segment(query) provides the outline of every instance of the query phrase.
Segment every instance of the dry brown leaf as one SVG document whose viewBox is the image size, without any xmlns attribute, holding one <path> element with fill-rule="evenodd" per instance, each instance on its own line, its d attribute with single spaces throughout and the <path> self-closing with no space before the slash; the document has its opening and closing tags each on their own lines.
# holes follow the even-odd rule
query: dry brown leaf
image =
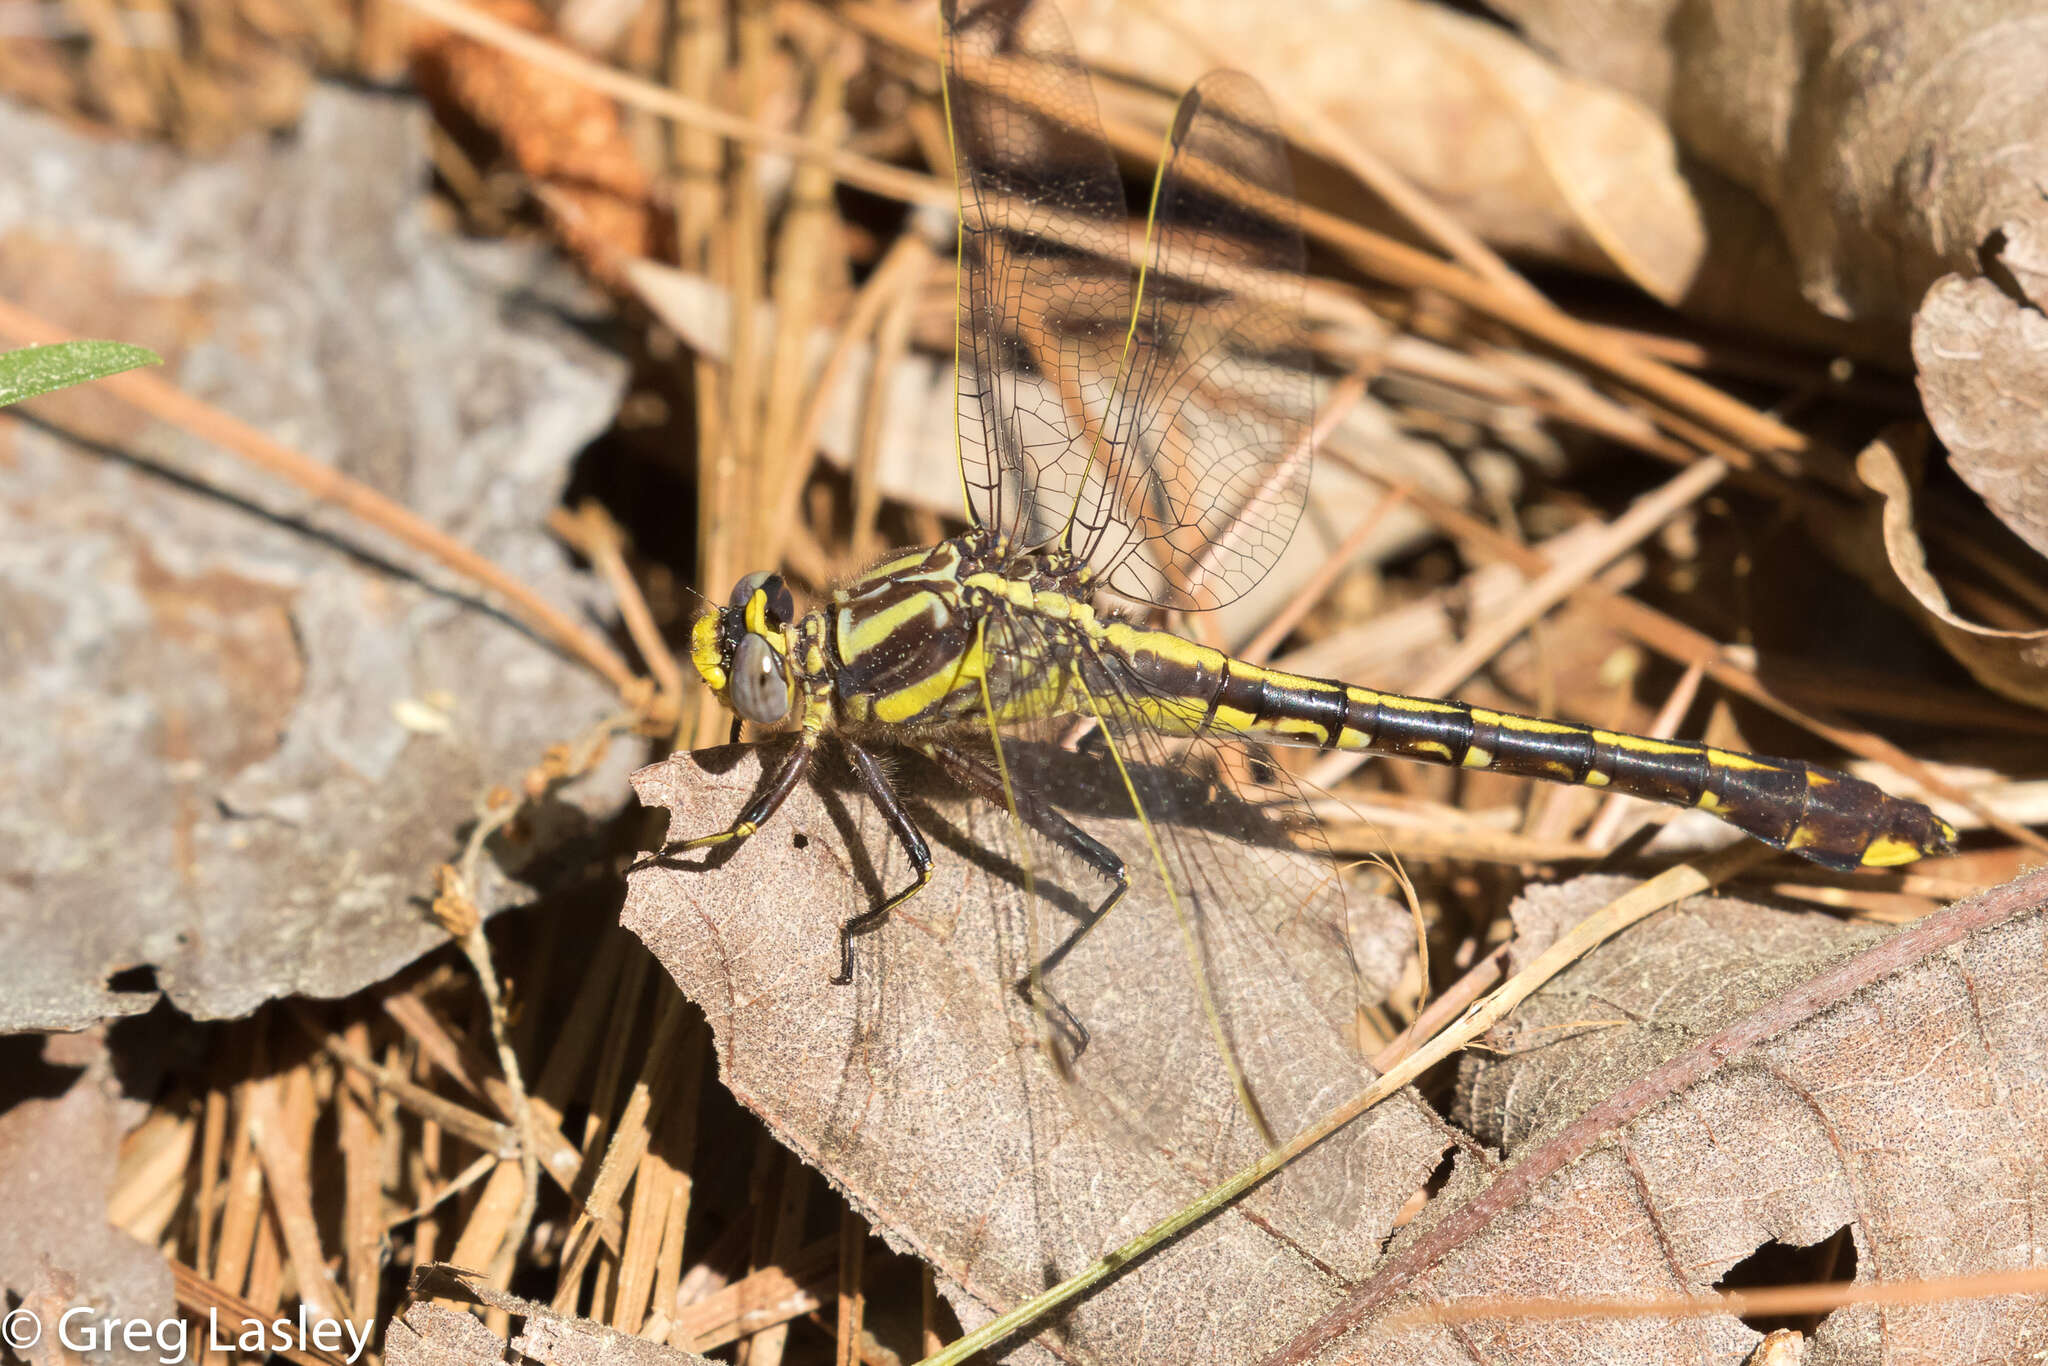
<svg viewBox="0 0 2048 1366">
<path fill-rule="evenodd" d="M 1806 1246 L 1848 1227 L 1861 1285 L 2039 1266 L 2043 1154 L 2048 1151 L 2048 1017 L 2038 1009 L 2048 968 L 2048 874 L 2039 872 L 1895 932 L 1724 898 L 1692 900 L 1627 932 L 1560 975 L 1502 1026 L 1499 1056 L 1475 1055 L 1464 1072 L 1465 1118 L 1506 1151 L 1500 1175 L 1472 1201 L 1437 1200 L 1349 1307 L 1371 1325 L 1331 1350 L 1334 1319 L 1285 1360 L 1518 1361 L 1628 1363 L 1741 1359 L 1759 1340 L 1732 1317 L 1474 1321 L 1456 1327 L 1388 1324 L 1390 1312 L 1476 1297 L 1619 1298 L 1702 1293 L 1767 1240 Z M 2048 1334 L 2048 1302 L 2020 1295 L 1902 1307 L 1848 1306 L 1828 1315 L 1804 1358 L 1810 1363 L 2001 1361 Z M 1527 894 L 1514 910 L 1524 959 L 1629 884 L 1591 877 Z"/>
<path fill-rule="evenodd" d="M 1067 5 L 1080 49 L 1115 71 L 1135 68 L 1161 89 L 1180 90 L 1217 63 L 1238 66 L 1331 118 L 1489 241 L 1506 249 L 1623 275 L 1667 302 L 1681 298 L 1700 262 L 1705 241 L 1699 211 L 1679 169 L 1669 132 L 1656 114 L 1619 90 L 1577 78 L 1491 23 L 1433 4 L 1387 0 L 1364 7 L 1325 0 L 1276 8 L 1226 3 L 1176 6 L 1173 19 L 1208 46 L 1203 52 L 1124 0 Z M 1369 78 L 1362 78 L 1359 57 L 1370 51 Z"/>
<path fill-rule="evenodd" d="M 385 1325 L 384 1355 L 387 1366 L 502 1366 L 508 1344 L 490 1331 L 474 1314 L 426 1300 L 413 1302 Z"/>
<path fill-rule="evenodd" d="M 90 1306 L 109 1316 L 156 1324 L 174 1315 L 172 1273 L 154 1250 L 108 1223 L 108 1194 L 116 1176 L 122 1136 L 141 1117 L 142 1104 L 124 1100 L 101 1038 L 96 1034 L 47 1041 L 23 1035 L 3 1040 L 5 1092 L 0 1094 L 0 1170 L 7 1174 L 6 1216 L 0 1218 L 0 1289 L 29 1307 L 47 1331 L 45 1347 L 54 1350 L 56 1317 L 77 1306 Z M 118 1343 L 102 1360 L 140 1366 L 158 1355 L 152 1346 L 133 1351 Z"/>
<path fill-rule="evenodd" d="M 1473 1118 L 1513 1159 L 1502 1169 L 1413 1106 L 1386 1110 L 1253 1197 L 1110 1284 L 1059 1321 L 1056 1353 L 1080 1361 L 1260 1360 L 1326 1313 L 1362 1306 L 1362 1333 L 1301 1340 L 1299 1360 L 1648 1362 L 1739 1358 L 1760 1340 L 1732 1316 L 1435 1325 L 1388 1321 L 1416 1305 L 1478 1296 L 1548 1298 L 1700 1293 L 1770 1239 L 1806 1244 L 1850 1226 L 1863 1282 L 2013 1268 L 2040 1256 L 2032 1206 L 2048 1135 L 2048 1020 L 2032 1009 L 2048 959 L 2047 873 L 1895 933 L 1728 900 L 1694 901 L 1625 935 L 1536 997 L 1501 1041 L 1511 1057 L 1474 1064 L 1467 1078 Z M 1182 1070 L 1214 1071 L 1199 1014 L 1163 986 L 1184 974 L 1170 915 L 1139 903 L 1120 910 L 1077 958 L 1064 995 L 1098 1037 L 1071 1084 L 1059 1082 L 1034 1045 L 1032 1019 L 1006 987 L 1021 958 L 1015 874 L 971 865 L 962 852 L 1002 836 L 1001 817 L 926 790 L 920 816 L 945 851 L 933 887 L 857 949 L 855 983 L 833 988 L 838 924 L 908 872 L 858 794 L 800 789 L 783 814 L 745 846 L 700 870 L 693 855 L 652 863 L 634 876 L 625 917 L 714 1022 L 724 1080 L 785 1142 L 829 1174 L 890 1239 L 938 1265 L 970 1326 L 1109 1248 L 1191 1194 L 1196 1180 L 1256 1152 L 1225 1087 Z M 1933 1359 L 1977 1359 L 2048 1325 L 2048 1308 L 2011 1297 L 1908 1309 L 1848 1308 L 1829 1318 L 1816 1361 Z M 678 756 L 635 777 L 644 801 L 670 809 L 674 835 L 720 828 L 761 781 L 752 749 Z M 1117 1087 L 1206 1089 L 1215 1105 L 1206 1149 L 1184 1125 L 1170 1155 L 1142 1152 L 1105 1114 L 1086 1068 L 1105 1062 Z M 1530 953 L 1628 884 L 1608 878 L 1535 893 L 1518 910 Z M 1456 1155 L 1446 1186 L 1388 1243 L 1388 1202 L 1447 1151 Z M 1158 1047 L 1148 1077 L 1133 1077 L 1109 1060 L 1142 1032 Z M 1345 1163 L 1349 1228 L 1330 1224 L 1329 1162 Z M 1358 1074 L 1341 1052 L 1327 1055 L 1333 1101 Z M 1064 886 L 1069 871 L 1051 859 L 1033 866 L 1045 885 Z M 1309 1030 L 1292 1029 L 1287 1046 L 1299 1063 Z"/>
<path fill-rule="evenodd" d="M 70 1028 L 149 1007 L 159 986 L 195 1017 L 235 1016 L 278 994 L 342 995 L 380 979 L 443 939 L 417 904 L 433 864 L 453 856 L 479 791 L 519 775 L 548 741 L 570 738 L 615 706 L 603 684 L 444 583 L 358 525 L 186 435 L 149 425 L 102 394 L 81 390 L 0 420 L 0 703 L 0 781 L 1 917 L 13 932 L 0 973 L 0 1028 Z M 406 503 L 565 606 L 598 597 L 541 529 L 574 451 L 611 419 L 622 374 L 617 362 L 538 309 L 514 324 L 507 300 L 551 287 L 527 251 L 460 248 L 431 234 L 419 204 L 427 174 L 423 115 L 386 97 L 320 89 L 291 143 L 250 139 L 226 157 L 194 162 L 169 149 L 88 139 L 26 110 L 0 111 L 0 292 L 66 329 L 137 339 L 163 350 L 180 385 Z M 581 788 L 591 809 L 611 809 L 620 769 Z M 585 811 L 563 802 L 549 813 L 573 830 Z M 520 893 L 499 881 L 486 890 L 493 908 Z"/>
<path fill-rule="evenodd" d="M 509 1341 L 499 1338 L 471 1313 L 418 1297 L 387 1324 L 385 1350 L 388 1366 L 500 1366 L 509 1361 L 536 1361 L 552 1366 L 714 1366 L 700 1355 L 630 1335 L 588 1319 L 561 1314 L 544 1305 L 498 1290 L 464 1268 L 432 1263 L 414 1272 L 413 1294 L 456 1295 L 522 1320 L 520 1328 Z"/>
<path fill-rule="evenodd" d="M 1806 297 L 1824 312 L 1844 319 L 1903 322 L 1944 273 L 1978 274 L 1976 255 L 2002 225 L 2048 217 L 2048 80 L 2048 28 L 2037 0 L 1812 0 L 1791 6 L 1780 0 L 1644 0 L 1592 7 L 1577 0 L 1495 0 L 1539 44 L 1575 69 L 1606 80 L 1664 111 L 1684 148 L 1769 203 L 1793 250 Z"/>
<path fill-rule="evenodd" d="M 2048 707 L 2048 631 L 1997 630 L 1966 620 L 1954 611 L 1943 588 L 1929 569 L 1914 515 L 1914 488 L 1894 441 L 1912 439 L 1886 437 L 1872 443 L 1857 457 L 1857 476 L 1882 499 L 1881 528 L 1885 557 L 1899 585 L 1909 593 L 1912 609 L 1926 630 L 1983 685 L 2028 705 Z"/>
<path fill-rule="evenodd" d="M 1912 341 L 1919 385 L 1928 418 L 1948 451 L 1952 469 L 1983 499 L 1994 514 L 2037 551 L 2048 556 L 2048 311 L 2048 212 L 2035 222 L 2006 224 L 1996 261 L 2025 294 L 2016 298 L 1991 279 L 1947 276 L 1930 289 L 1914 320 Z"/>
<path fill-rule="evenodd" d="M 907 863 L 862 795 L 801 786 L 772 824 L 706 869 L 693 854 L 649 863 L 633 875 L 624 917 L 712 1022 L 723 1082 L 791 1147 L 827 1174 L 887 1239 L 933 1263 L 970 1327 L 1072 1273 L 1264 1150 L 1234 1096 L 1196 1002 L 1180 933 L 1142 866 L 1144 838 L 1131 821 L 1088 820 L 1089 829 L 1130 857 L 1134 891 L 1058 972 L 1055 989 L 1093 1036 L 1071 1083 L 1062 1080 L 1037 1043 L 1038 1016 L 1012 990 L 1027 956 L 1017 871 L 974 851 L 1007 848 L 1007 818 L 997 809 L 906 781 L 938 863 L 933 885 L 879 930 L 856 941 L 854 982 L 835 987 L 840 924 L 909 878 Z M 1061 1319 L 1057 1350 L 1070 1359 L 1107 1362 L 1250 1361 L 1331 1300 L 1339 1282 L 1370 1267 L 1399 1210 L 1457 1140 L 1419 1104 L 1404 1098 L 1381 1108 L 1233 1210 L 1206 1223 Z M 1350 930 L 1356 961 L 1325 927 L 1300 926 L 1287 906 L 1241 906 L 1240 941 L 1219 932 L 1203 938 L 1221 1011 L 1267 1114 L 1288 1132 L 1362 1088 L 1371 1072 L 1339 1042 L 1361 981 L 1389 981 L 1407 931 L 1402 911 L 1353 899 Z M 740 747 L 676 756 L 635 776 L 643 802 L 670 810 L 672 837 L 724 827 L 761 780 L 756 750 Z M 1033 844 L 1033 871 L 1051 919 L 1063 888 L 1094 898 L 1099 879 Z M 1248 977 L 1243 958 L 1262 946 L 1266 976 Z M 1169 1147 L 1145 1146 L 1141 1135 L 1164 1129 Z M 1261 914 L 1280 920 L 1260 933 L 1243 928 Z M 1197 841 L 1228 841 L 1226 833 L 1188 832 Z"/>
</svg>

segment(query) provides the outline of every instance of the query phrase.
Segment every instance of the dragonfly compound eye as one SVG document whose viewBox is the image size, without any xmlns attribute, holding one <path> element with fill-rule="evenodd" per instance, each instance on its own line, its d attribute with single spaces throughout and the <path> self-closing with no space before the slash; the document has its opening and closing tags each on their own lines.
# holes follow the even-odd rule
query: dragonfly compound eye
<svg viewBox="0 0 2048 1366">
<path fill-rule="evenodd" d="M 744 608 L 758 589 L 775 576 L 770 571 L 757 571 L 747 574 L 735 584 L 729 599 L 729 606 L 736 609 Z"/>
<path fill-rule="evenodd" d="M 734 657 L 729 693 L 734 708 L 745 720 L 762 725 L 772 725 L 782 720 L 789 710 L 789 691 L 780 655 L 765 637 L 750 633 L 741 639 Z"/>
<path fill-rule="evenodd" d="M 750 606 L 757 592 L 765 592 L 766 596 L 762 608 L 769 622 L 780 627 L 794 618 L 794 598 L 780 575 L 766 571 L 756 571 L 745 576 L 734 586 L 728 605 L 733 609 L 743 611 Z"/>
</svg>

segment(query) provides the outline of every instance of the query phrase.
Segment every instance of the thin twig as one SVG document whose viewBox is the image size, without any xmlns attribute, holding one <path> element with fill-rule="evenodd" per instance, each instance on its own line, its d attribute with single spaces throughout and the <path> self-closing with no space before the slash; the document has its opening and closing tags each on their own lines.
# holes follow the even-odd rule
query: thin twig
<svg viewBox="0 0 2048 1366">
<path fill-rule="evenodd" d="M 592 499 L 584 499 L 573 512 L 558 508 L 549 514 L 549 528 L 593 563 L 608 585 L 629 635 L 655 681 L 659 695 L 673 704 L 683 691 L 685 672 L 668 645 L 624 556 L 625 534 L 601 504 Z"/>
<path fill-rule="evenodd" d="M 173 1277 L 175 1296 L 180 1306 L 203 1322 L 210 1322 L 212 1315 L 227 1323 L 266 1320 L 272 1317 L 263 1307 L 226 1290 L 191 1267 L 172 1259 L 169 1264 Z M 309 1335 L 303 1339 L 293 1338 L 294 1345 L 273 1347 L 276 1354 L 297 1366 L 352 1366 L 351 1362 L 336 1354 L 320 1348 Z"/>
<path fill-rule="evenodd" d="M 519 1147 L 516 1131 L 431 1092 L 354 1049 L 336 1035 L 322 1035 L 321 1046 L 338 1061 L 370 1080 L 407 1110 L 428 1119 L 486 1153 L 500 1158 L 515 1155 Z"/>
</svg>

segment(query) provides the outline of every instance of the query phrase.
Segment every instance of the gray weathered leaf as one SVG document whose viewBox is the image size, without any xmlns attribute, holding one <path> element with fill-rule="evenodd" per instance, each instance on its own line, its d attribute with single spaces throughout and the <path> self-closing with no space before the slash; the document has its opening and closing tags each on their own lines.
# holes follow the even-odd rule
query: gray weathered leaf
<svg viewBox="0 0 2048 1366">
<path fill-rule="evenodd" d="M 280 993 L 344 994 L 385 976 L 442 938 L 421 913 L 432 864 L 455 853 L 479 792 L 517 777 L 547 743 L 579 734 L 608 708 L 607 689 L 405 551 L 191 436 L 153 426 L 93 386 L 47 396 L 0 416 L 0 714 L 0 909 L 11 947 L 0 967 L 0 1029 L 69 1028 L 149 1007 L 156 990 L 203 1018 L 239 1014 Z M 613 413 L 622 367 L 537 303 L 548 282 L 531 253 L 463 248 L 432 232 L 420 206 L 426 171 L 424 119 L 414 105 L 385 96 L 319 90 L 292 140 L 249 139 L 216 160 L 84 136 L 47 117 L 0 106 L 0 293 L 70 331 L 120 335 L 162 351 L 169 380 L 406 504 L 566 606 L 596 598 L 542 529 L 572 455 Z M 612 804 L 618 769 L 585 787 L 592 806 Z"/>
</svg>

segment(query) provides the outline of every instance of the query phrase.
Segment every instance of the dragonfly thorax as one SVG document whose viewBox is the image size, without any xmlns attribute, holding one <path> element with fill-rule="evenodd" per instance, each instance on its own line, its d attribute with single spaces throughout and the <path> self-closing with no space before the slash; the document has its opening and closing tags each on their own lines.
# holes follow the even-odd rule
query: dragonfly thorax
<svg viewBox="0 0 2048 1366">
<path fill-rule="evenodd" d="M 1086 571 L 1074 557 L 1053 549 L 1006 553 L 990 533 L 979 530 L 934 545 L 893 555 L 838 590 L 826 612 L 825 653 L 840 718 L 853 724 L 940 724 L 980 713 L 988 703 L 1000 704 L 1019 676 L 1015 626 L 1019 614 L 1045 615 L 1045 626 L 1031 634 L 1037 642 L 1083 629 L 1093 622 Z"/>
</svg>

